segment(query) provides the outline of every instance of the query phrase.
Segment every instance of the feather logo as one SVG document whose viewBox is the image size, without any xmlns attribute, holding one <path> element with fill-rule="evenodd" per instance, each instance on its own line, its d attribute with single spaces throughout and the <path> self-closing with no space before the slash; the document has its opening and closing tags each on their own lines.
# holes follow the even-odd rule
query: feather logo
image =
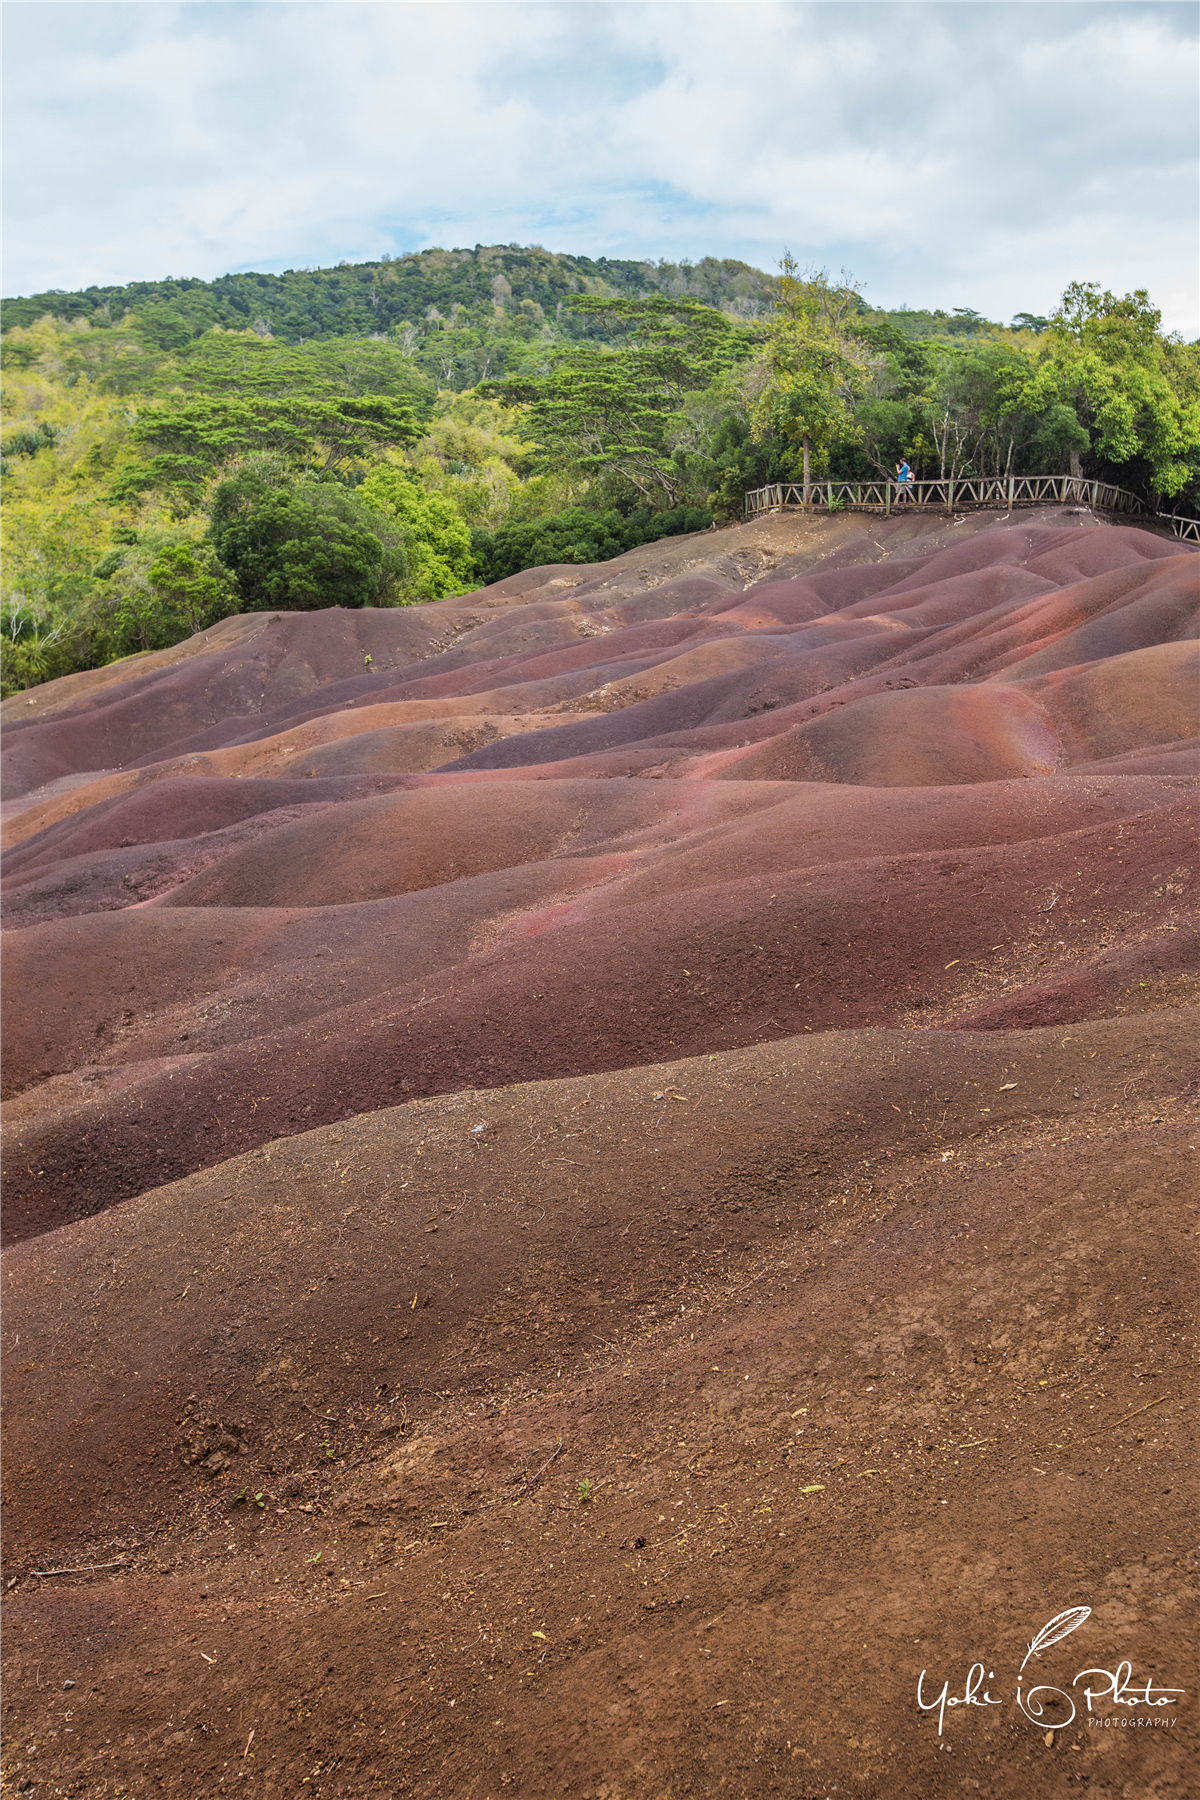
<svg viewBox="0 0 1200 1800">
<path fill-rule="evenodd" d="M 1034 1638 L 1029 1647 L 1019 1673 L 1023 1673 L 1031 1655 L 1040 1658 L 1042 1651 L 1068 1636 L 1084 1623 L 1091 1613 L 1091 1607 L 1082 1606 L 1067 1609 L 1050 1620 Z"/>
</svg>

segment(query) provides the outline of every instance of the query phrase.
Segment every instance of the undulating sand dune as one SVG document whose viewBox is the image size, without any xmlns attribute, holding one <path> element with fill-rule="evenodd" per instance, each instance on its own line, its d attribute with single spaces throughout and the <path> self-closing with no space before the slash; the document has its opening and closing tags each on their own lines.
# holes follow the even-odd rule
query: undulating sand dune
<svg viewBox="0 0 1200 1800">
<path fill-rule="evenodd" d="M 1021 1711 L 1015 1677 L 1033 1635 L 1066 1606 L 1092 1610 L 1039 1676 L 1063 1690 L 1089 1665 L 1186 1688 L 1187 1610 L 1196 1177 L 1197 551 L 1165 535 L 1056 508 L 1017 516 L 771 517 L 584 566 L 550 566 L 432 607 L 233 618 L 188 642 L 4 702 L 4 1218 L 8 1778 L 19 1793 L 465 1796 L 651 1800 L 697 1795 L 1023 1796 L 1185 1794 L 1193 1729 L 1114 1731 Z M 1003 1704 L 945 1715 L 917 1706 L 917 1678 L 961 1685 L 981 1657 Z"/>
</svg>

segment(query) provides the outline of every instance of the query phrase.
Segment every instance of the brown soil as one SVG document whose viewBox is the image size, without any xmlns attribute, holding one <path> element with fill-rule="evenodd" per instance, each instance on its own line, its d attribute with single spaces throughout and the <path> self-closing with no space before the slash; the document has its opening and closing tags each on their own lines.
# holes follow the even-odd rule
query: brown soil
<svg viewBox="0 0 1200 1800">
<path fill-rule="evenodd" d="M 5 1794 L 497 1799 L 989 1795 L 1185 1800 L 1196 1758 L 1194 1449 L 1196 1181 L 1194 696 L 1187 676 L 1199 564 L 1171 539 L 1052 512 L 1018 519 L 774 520 L 646 549 L 597 568 L 531 571 L 482 594 L 402 614 L 271 615 L 228 623 L 189 645 L 7 701 L 5 1306 Z M 937 1707 L 980 1661 L 990 1706 Z M 1130 1664 L 1120 1703 L 1074 1676 Z M 1070 1607 L 1075 1630 L 1029 1657 L 1035 1634 Z"/>
</svg>

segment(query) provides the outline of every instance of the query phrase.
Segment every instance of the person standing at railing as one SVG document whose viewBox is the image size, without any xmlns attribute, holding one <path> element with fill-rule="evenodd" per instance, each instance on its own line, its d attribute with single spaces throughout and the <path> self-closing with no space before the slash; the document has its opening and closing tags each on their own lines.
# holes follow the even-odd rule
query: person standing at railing
<svg viewBox="0 0 1200 1800">
<path fill-rule="evenodd" d="M 906 459 L 896 464 L 897 480 L 897 503 L 911 502 L 913 497 L 911 469 Z"/>
</svg>

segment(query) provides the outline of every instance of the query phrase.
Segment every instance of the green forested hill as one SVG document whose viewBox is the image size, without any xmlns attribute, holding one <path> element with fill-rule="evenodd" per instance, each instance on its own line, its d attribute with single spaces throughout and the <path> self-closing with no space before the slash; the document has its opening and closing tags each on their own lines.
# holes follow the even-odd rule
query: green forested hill
<svg viewBox="0 0 1200 1800">
<path fill-rule="evenodd" d="M 696 299 L 746 318 L 770 311 L 776 286 L 774 278 L 739 261 L 705 258 L 696 264 L 599 259 L 551 253 L 538 246 L 476 246 L 472 249 L 432 249 L 396 258 L 324 269 L 289 270 L 279 275 L 250 272 L 226 275 L 210 282 L 175 278 L 3 299 L 2 326 L 27 325 L 46 314 L 66 320 L 82 318 L 97 326 L 118 319 L 127 311 L 155 313 L 165 338 L 175 320 L 173 349 L 185 340 L 179 325 L 196 335 L 216 324 L 229 329 L 256 329 L 291 344 L 322 337 L 389 333 L 407 324 L 419 328 L 432 307 L 444 317 L 457 306 L 486 318 L 496 304 L 527 310 L 535 327 L 548 316 L 562 328 L 562 304 L 574 294 L 626 297 L 653 294 Z"/>
<path fill-rule="evenodd" d="M 558 256 L 536 247 L 480 246 L 331 269 L 165 281 L 34 296 L 3 302 L 3 591 L 0 595 L 0 692 L 173 642 L 235 609 L 409 604 L 459 591 L 541 562 L 594 562 L 658 536 L 741 516 L 746 490 L 798 474 L 890 478 L 902 458 L 921 476 L 1075 471 L 1192 509 L 1200 496 L 1200 348 L 1166 336 L 1144 290 L 1121 297 L 1075 282 L 1049 320 L 1023 314 L 1007 329 L 969 310 L 872 312 L 856 287 L 783 260 L 776 277 L 731 260 L 673 264 Z"/>
</svg>

